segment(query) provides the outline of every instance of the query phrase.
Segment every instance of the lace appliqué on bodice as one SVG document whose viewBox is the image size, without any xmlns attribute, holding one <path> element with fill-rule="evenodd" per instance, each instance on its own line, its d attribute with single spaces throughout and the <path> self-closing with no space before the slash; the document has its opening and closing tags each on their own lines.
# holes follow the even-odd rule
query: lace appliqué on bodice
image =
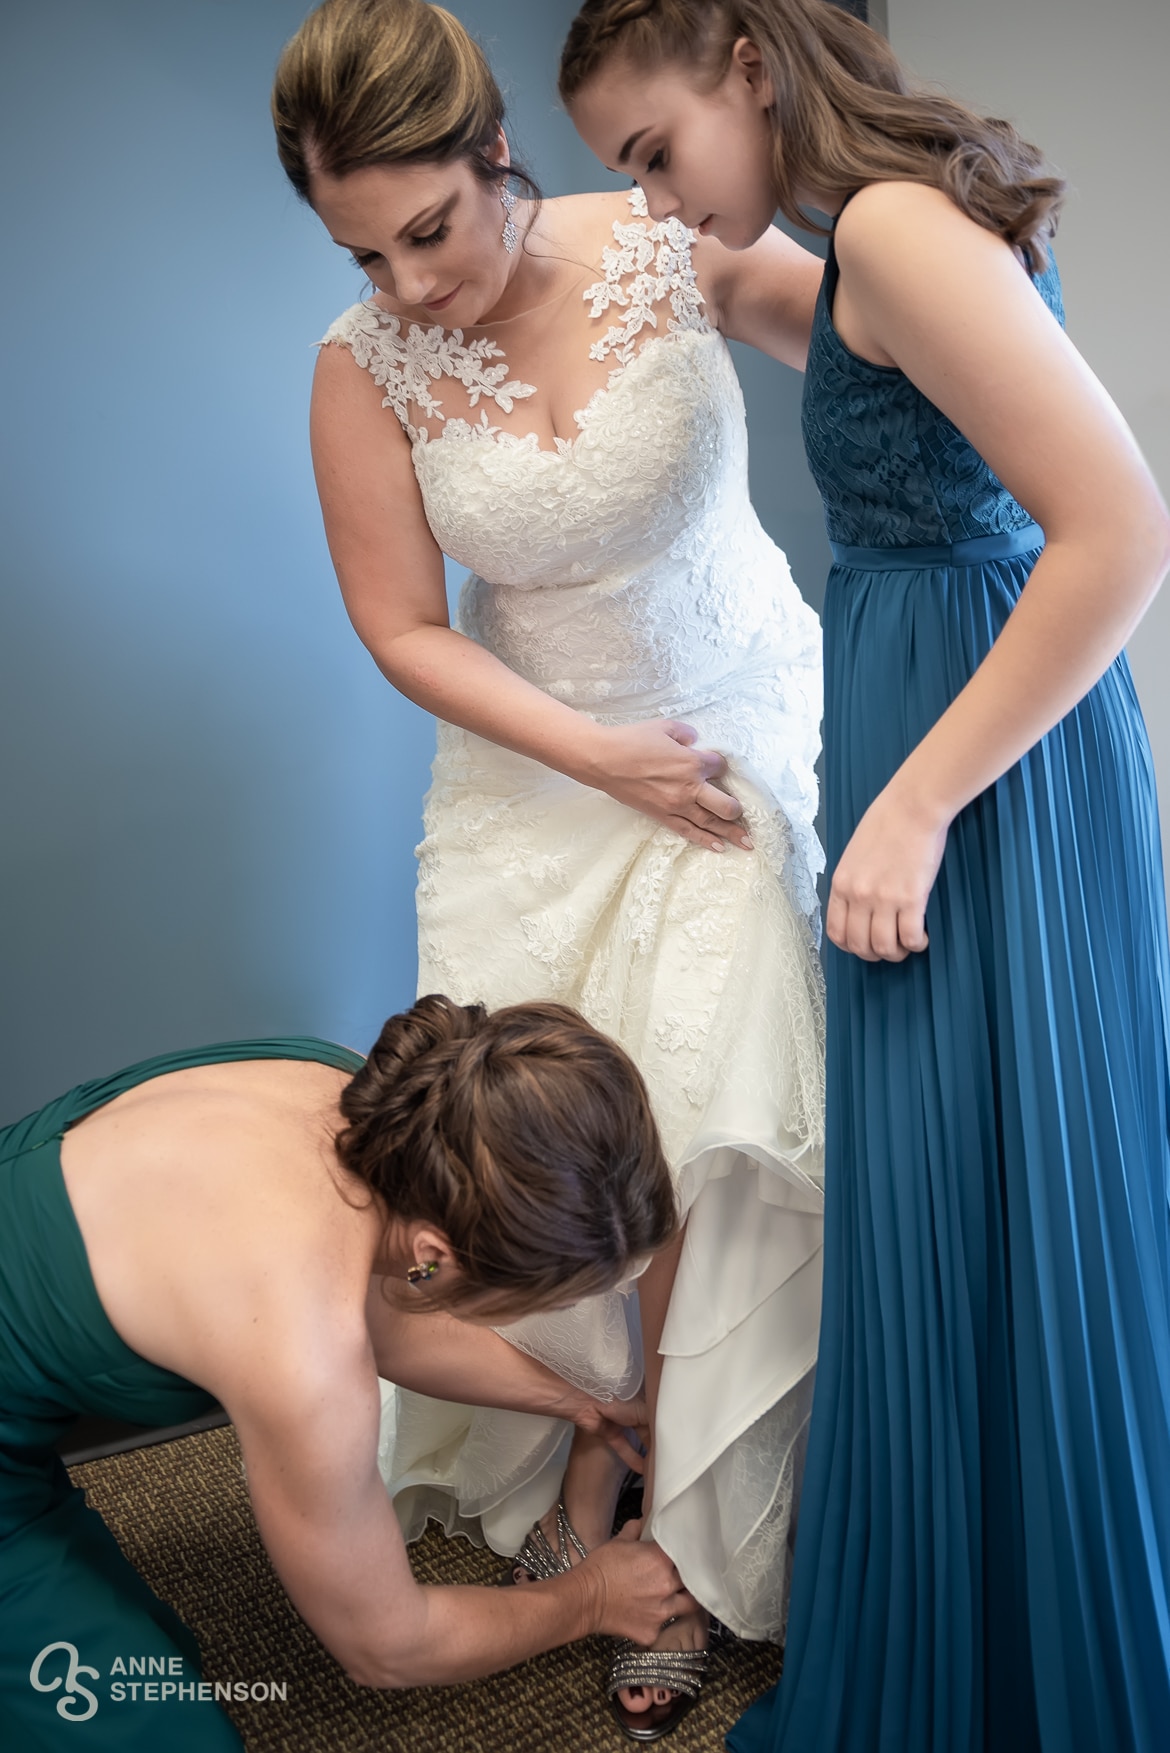
<svg viewBox="0 0 1170 1753">
<path fill-rule="evenodd" d="M 406 322 L 369 301 L 352 307 L 333 323 L 320 344 L 343 343 L 386 393 L 382 405 L 392 410 L 415 446 L 436 439 L 489 439 L 527 445 L 529 440 L 492 424 L 485 406 L 476 422 L 447 413 L 431 387 L 445 379 L 463 385 L 472 411 L 483 401 L 493 403 L 505 414 L 511 414 L 515 404 L 536 394 L 536 387 L 510 376 L 503 349 L 489 336 L 466 341 L 464 331 Z M 690 257 L 691 234 L 675 219 L 651 225 L 643 191 L 636 189 L 629 196 L 633 219 L 613 224 L 614 247 L 606 246 L 602 260 L 603 277 L 581 294 L 595 320 L 616 306 L 625 313 L 588 351 L 591 358 L 601 363 L 612 355 L 617 360 L 602 394 L 635 358 L 646 330 L 666 335 L 710 331 Z M 588 407 L 574 414 L 581 426 L 597 401 L 596 393 Z M 556 437 L 556 453 L 568 454 L 573 442 Z M 441 432 L 433 433 L 412 414 L 441 424 Z M 670 308 L 664 329 L 659 330 L 659 305 Z"/>
<path fill-rule="evenodd" d="M 381 406 L 392 409 L 414 444 L 427 441 L 428 431 L 410 421 L 410 405 L 445 423 L 445 430 L 454 436 L 456 428 L 492 435 L 485 408 L 476 427 L 463 420 L 448 421 L 430 387 L 447 376 L 465 387 L 471 408 L 477 407 L 482 396 L 510 414 L 516 401 L 535 395 L 535 387 L 508 378 L 508 369 L 501 348 L 487 337 L 465 343 L 462 331 L 408 324 L 404 331 L 401 319 L 368 302 L 354 306 L 333 324 L 324 338 L 324 342 L 341 341 L 349 348 L 358 364 L 369 371 L 377 385 L 387 390 Z"/>
<path fill-rule="evenodd" d="M 591 303 L 591 316 L 597 320 L 613 306 L 624 307 L 625 317 L 590 347 L 590 357 L 600 363 L 614 353 L 618 362 L 610 376 L 610 385 L 634 356 L 644 327 L 658 328 L 657 306 L 668 303 L 672 314 L 666 324 L 666 334 L 692 330 L 704 332 L 709 328 L 691 259 L 691 233 L 675 219 L 652 226 L 639 222 L 649 218 L 645 195 L 640 188 L 631 192 L 630 203 L 636 222 L 613 225 L 616 248 L 607 247 L 603 253 L 603 278 L 585 291 L 584 298 Z"/>
</svg>

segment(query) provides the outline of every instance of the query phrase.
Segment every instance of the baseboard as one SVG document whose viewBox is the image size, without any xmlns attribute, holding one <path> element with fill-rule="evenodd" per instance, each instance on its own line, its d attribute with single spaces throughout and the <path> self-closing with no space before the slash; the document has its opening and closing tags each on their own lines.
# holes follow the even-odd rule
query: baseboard
<svg viewBox="0 0 1170 1753">
<path fill-rule="evenodd" d="M 99 1422 L 82 1420 L 79 1428 L 67 1434 L 58 1450 L 67 1467 L 162 1443 L 227 1425 L 230 1421 L 228 1414 L 220 1408 L 191 1421 L 173 1426 L 139 1429 L 120 1427 L 122 1434 L 100 1434 L 93 1427 Z"/>
</svg>

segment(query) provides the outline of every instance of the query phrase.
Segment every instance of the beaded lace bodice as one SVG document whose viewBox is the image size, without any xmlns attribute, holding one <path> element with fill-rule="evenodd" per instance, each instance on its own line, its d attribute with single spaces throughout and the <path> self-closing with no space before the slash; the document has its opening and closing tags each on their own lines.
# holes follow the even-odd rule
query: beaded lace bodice
<svg viewBox="0 0 1170 1753">
<path fill-rule="evenodd" d="M 516 374 L 496 338 L 407 323 L 370 303 L 354 305 L 331 326 L 324 341 L 345 345 L 372 375 L 408 435 L 428 523 L 442 551 L 473 573 L 462 593 L 457 625 L 521 675 L 562 701 L 609 722 L 652 716 L 703 717 L 703 737 L 765 775 L 789 819 L 806 874 L 817 868 L 815 762 L 820 708 L 819 626 L 749 504 L 744 403 L 726 343 L 707 318 L 690 257 L 691 235 L 677 220 L 651 224 L 640 189 L 630 195 L 630 217 L 616 221 L 595 282 L 586 288 L 593 360 L 610 364 L 609 375 L 575 417 L 576 435 L 545 449 L 535 433 L 515 430 L 516 409 L 538 391 Z M 796 880 L 807 911 L 815 905 L 811 874 Z"/>
<path fill-rule="evenodd" d="M 931 546 L 1019 529 L 1032 521 L 967 439 L 900 370 L 868 362 L 845 346 L 832 324 L 831 307 L 836 278 L 832 250 L 815 311 L 804 389 L 802 418 L 807 457 L 825 505 L 829 537 L 836 542 L 866 546 Z M 1053 263 L 1035 282 L 1037 291 L 1060 322 L 1064 315 L 1058 271 Z"/>
</svg>

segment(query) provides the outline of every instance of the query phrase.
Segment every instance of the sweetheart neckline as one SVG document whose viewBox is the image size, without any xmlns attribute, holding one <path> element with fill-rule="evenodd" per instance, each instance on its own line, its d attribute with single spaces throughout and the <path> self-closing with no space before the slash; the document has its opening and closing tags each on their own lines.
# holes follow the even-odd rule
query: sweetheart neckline
<svg viewBox="0 0 1170 1753">
<path fill-rule="evenodd" d="M 570 439 L 556 438 L 557 449 L 549 449 L 539 443 L 539 434 L 531 431 L 522 435 L 486 425 L 488 409 L 482 410 L 480 423 L 474 423 L 463 419 L 447 420 L 436 435 L 425 434 L 411 443 L 412 457 L 446 441 L 459 445 L 480 444 L 488 441 L 508 449 L 523 449 L 535 455 L 558 461 L 570 460 L 587 431 L 587 422 L 596 412 L 599 406 L 625 382 L 630 373 L 658 344 L 675 343 L 685 336 L 693 336 L 702 341 L 714 336 L 726 345 L 726 339 L 717 327 L 711 325 L 701 330 L 680 328 L 647 337 L 633 358 L 617 368 L 613 381 L 598 386 L 584 406 L 572 414 L 580 430 Z M 456 431 L 449 430 L 454 423 Z"/>
</svg>

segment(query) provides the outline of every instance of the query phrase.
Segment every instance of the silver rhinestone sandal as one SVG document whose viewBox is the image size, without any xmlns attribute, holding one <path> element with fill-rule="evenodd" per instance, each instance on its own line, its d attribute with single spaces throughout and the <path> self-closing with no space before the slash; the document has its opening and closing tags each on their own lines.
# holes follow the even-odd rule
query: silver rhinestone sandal
<svg viewBox="0 0 1170 1753">
<path fill-rule="evenodd" d="M 627 1640 L 620 1641 L 605 1682 L 608 1700 L 613 1715 L 628 1738 L 640 1742 L 650 1742 L 670 1734 L 699 1699 L 711 1649 L 725 1634 L 722 1626 L 712 1617 L 707 1648 L 701 1650 L 661 1651 L 643 1649 Z M 646 1712 L 631 1713 L 616 1697 L 619 1690 L 633 1687 L 668 1689 L 677 1695 L 666 1705 L 651 1705 Z M 668 1619 L 662 1629 L 674 1621 Z"/>
<path fill-rule="evenodd" d="M 535 1523 L 508 1568 L 498 1580 L 500 1586 L 514 1585 L 516 1569 L 523 1569 L 535 1581 L 544 1580 L 568 1572 L 572 1567 L 571 1549 L 581 1560 L 588 1556 L 588 1550 L 569 1521 L 562 1498 L 556 1504 L 556 1548 L 549 1542 L 539 1522 Z"/>
</svg>

